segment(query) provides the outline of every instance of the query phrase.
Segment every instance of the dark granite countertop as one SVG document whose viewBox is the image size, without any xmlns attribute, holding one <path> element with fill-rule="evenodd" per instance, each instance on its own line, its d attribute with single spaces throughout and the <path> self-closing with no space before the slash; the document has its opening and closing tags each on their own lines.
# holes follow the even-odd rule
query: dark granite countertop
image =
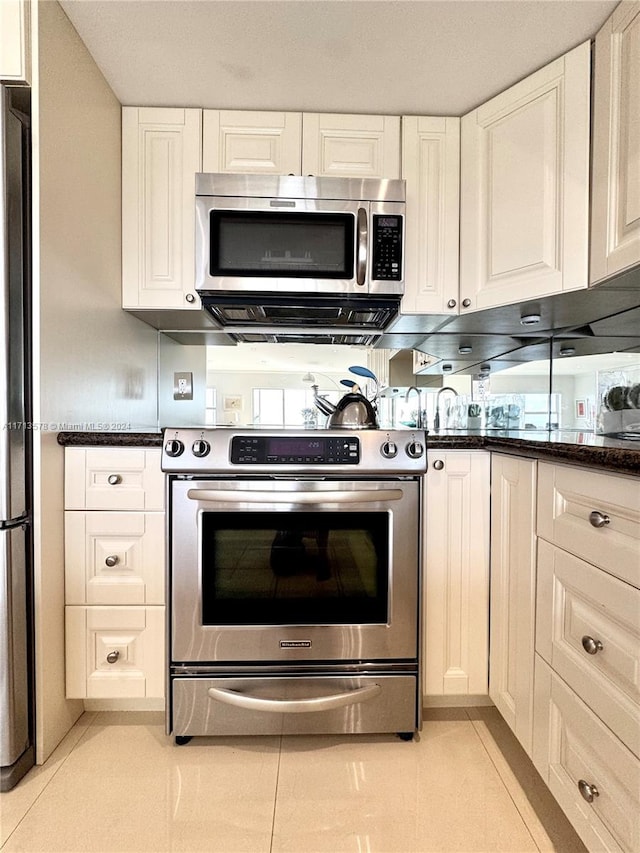
<svg viewBox="0 0 640 853">
<path fill-rule="evenodd" d="M 598 468 L 629 474 L 640 475 L 640 441 L 618 439 L 586 432 L 574 431 L 511 431 L 489 430 L 483 433 L 472 433 L 451 431 L 428 435 L 428 449 L 482 449 Z"/>
<path fill-rule="evenodd" d="M 464 431 L 452 431 L 428 434 L 427 445 L 429 450 L 484 449 L 597 468 L 640 476 L 640 441 L 622 440 L 580 431 L 512 431 L 491 430 L 484 432 L 468 433 Z M 64 446 L 140 447 L 150 448 L 162 446 L 162 432 L 59 432 L 57 438 L 58 443 Z"/>
<path fill-rule="evenodd" d="M 85 446 L 114 447 L 124 447 L 161 448 L 163 435 L 161 431 L 147 432 L 107 432 L 88 431 L 84 432 L 59 432 L 57 436 L 58 443 L 64 446 L 74 447 Z"/>
</svg>

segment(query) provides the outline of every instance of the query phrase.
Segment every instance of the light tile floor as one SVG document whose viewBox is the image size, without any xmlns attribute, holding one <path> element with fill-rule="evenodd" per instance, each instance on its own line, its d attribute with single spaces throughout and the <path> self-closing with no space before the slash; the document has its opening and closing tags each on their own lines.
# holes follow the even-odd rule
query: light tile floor
<svg viewBox="0 0 640 853">
<path fill-rule="evenodd" d="M 85 713 L 45 765 L 33 769 L 14 790 L 0 796 L 2 853 L 18 851 L 132 853 L 174 851 L 276 853 L 344 853 L 449 853 L 556 851 L 560 853 L 585 853 L 582 845 L 499 714 L 492 708 L 434 710 L 426 712 L 422 733 L 412 742 L 402 742 L 394 736 L 313 736 L 196 738 L 179 748 L 165 734 L 162 713 Z"/>
</svg>

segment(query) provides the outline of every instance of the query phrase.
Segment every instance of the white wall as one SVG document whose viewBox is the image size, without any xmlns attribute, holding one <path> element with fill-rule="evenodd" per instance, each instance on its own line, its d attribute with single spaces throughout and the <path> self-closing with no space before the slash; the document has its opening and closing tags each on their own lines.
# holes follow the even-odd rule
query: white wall
<svg viewBox="0 0 640 853">
<path fill-rule="evenodd" d="M 34 4 L 34 192 L 34 421 L 48 425 L 50 431 L 34 433 L 35 496 L 34 519 L 36 604 L 36 722 L 37 762 L 44 761 L 83 710 L 82 703 L 64 699 L 64 671 L 63 449 L 56 442 L 55 431 L 68 423 L 129 423 L 136 428 L 156 425 L 156 332 L 121 310 L 120 281 L 120 105 L 57 2 Z"/>
</svg>

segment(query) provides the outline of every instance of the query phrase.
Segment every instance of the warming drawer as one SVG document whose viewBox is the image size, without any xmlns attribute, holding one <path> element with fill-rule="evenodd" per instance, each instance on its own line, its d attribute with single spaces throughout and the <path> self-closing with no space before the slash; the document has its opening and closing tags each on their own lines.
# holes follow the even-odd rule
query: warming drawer
<svg viewBox="0 0 640 853">
<path fill-rule="evenodd" d="M 417 675 L 375 675 L 353 676 L 328 675 L 268 677 L 264 676 L 175 678 L 172 682 L 173 708 L 173 734 L 177 736 L 213 735 L 328 734 L 395 732 L 412 733 L 417 729 Z M 318 704 L 328 704 L 327 710 L 318 710 Z"/>
</svg>

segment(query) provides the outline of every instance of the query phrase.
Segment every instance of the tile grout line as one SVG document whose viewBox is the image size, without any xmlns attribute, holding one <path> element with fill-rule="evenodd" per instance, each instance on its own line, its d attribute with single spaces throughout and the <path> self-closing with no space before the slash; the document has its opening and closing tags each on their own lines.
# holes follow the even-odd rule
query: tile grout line
<svg viewBox="0 0 640 853">
<path fill-rule="evenodd" d="M 488 757 L 492 765 L 496 771 L 501 782 L 516 810 L 525 828 L 531 839 L 534 846 L 539 853 L 543 853 L 536 840 L 529 826 L 528 822 L 519 807 L 518 803 L 514 797 L 501 772 L 499 767 L 494 760 L 490 752 L 487 748 L 475 725 L 475 721 L 471 718 L 467 709 L 465 707 L 465 712 L 469 721 L 471 724 L 475 735 L 481 743 L 482 748 Z"/>
<path fill-rule="evenodd" d="M 51 783 L 62 769 L 73 752 L 79 744 L 83 741 L 92 725 L 95 721 L 98 712 L 92 712 L 92 717 L 85 730 L 71 748 L 66 756 L 61 760 L 58 768 L 52 772 L 51 776 L 29 805 L 24 813 L 18 821 L 1 846 L 0 850 L 4 849 L 12 837 L 28 816 L 33 808 L 43 795 Z M 40 766 L 44 767 L 47 763 L 45 760 L 45 764 Z M 47 759 L 48 762 L 52 756 Z M 74 725 L 77 725 L 77 720 Z"/>
<path fill-rule="evenodd" d="M 283 735 L 280 735 L 279 743 L 278 760 L 276 772 L 276 782 L 274 796 L 274 803 L 272 821 L 270 844 L 269 853 L 272 853 L 273 849 L 275 824 L 276 819 L 277 801 L 281 760 L 282 753 Z"/>
</svg>

